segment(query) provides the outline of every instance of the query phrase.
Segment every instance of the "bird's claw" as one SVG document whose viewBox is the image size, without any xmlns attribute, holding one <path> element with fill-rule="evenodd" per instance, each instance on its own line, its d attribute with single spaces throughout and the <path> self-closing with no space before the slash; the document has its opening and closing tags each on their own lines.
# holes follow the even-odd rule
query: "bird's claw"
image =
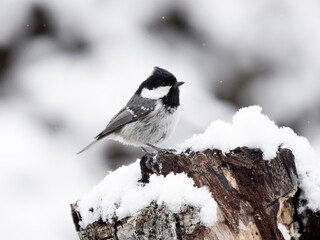
<svg viewBox="0 0 320 240">
<path fill-rule="evenodd" d="M 152 148 L 158 152 L 163 153 L 168 153 L 173 154 L 177 152 L 178 151 L 172 148 L 168 149 L 164 148 L 160 148 L 151 144 L 148 144 L 146 145 Z"/>
<path fill-rule="evenodd" d="M 178 151 L 175 149 L 172 148 L 168 149 L 159 149 L 158 153 L 159 152 L 164 153 L 174 154 Z"/>
</svg>

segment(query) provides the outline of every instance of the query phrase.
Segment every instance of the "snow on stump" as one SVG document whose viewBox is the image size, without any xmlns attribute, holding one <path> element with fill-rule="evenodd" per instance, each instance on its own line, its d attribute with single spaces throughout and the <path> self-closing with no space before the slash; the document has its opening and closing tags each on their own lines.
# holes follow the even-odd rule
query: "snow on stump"
<svg viewBox="0 0 320 240">
<path fill-rule="evenodd" d="M 176 154 L 158 153 L 158 160 L 147 164 L 147 156 L 143 156 L 141 160 L 110 173 L 88 194 L 71 206 L 74 224 L 81 240 L 130 239 L 200 239 L 212 240 L 239 239 L 320 239 L 320 162 L 314 150 L 306 139 L 297 135 L 289 128 L 276 126 L 274 122 L 261 113 L 261 108 L 257 106 L 240 109 L 234 116 L 232 122 L 214 121 L 204 133 L 195 135 L 179 146 L 180 150 Z"/>
<path fill-rule="evenodd" d="M 186 173 L 188 177 L 193 179 L 195 186 L 207 188 L 218 204 L 216 221 L 210 226 L 206 226 L 201 222 L 200 211 L 199 207 L 189 205 L 185 205 L 176 212 L 171 211 L 164 203 L 151 202 L 149 206 L 143 208 L 130 216 L 120 219 L 115 216 L 104 221 L 101 219 L 89 224 L 84 228 L 78 224 L 83 218 L 78 210 L 78 203 L 72 205 L 74 222 L 81 240 L 102 239 L 238 239 L 284 239 L 283 234 L 293 236 L 293 218 L 295 210 L 293 197 L 298 189 L 298 178 L 293 155 L 289 149 L 279 149 L 276 157 L 270 161 L 263 160 L 261 149 L 238 148 L 224 155 L 220 150 L 207 150 L 202 152 L 174 154 L 159 154 L 159 160 L 162 166 L 160 173 L 158 172 L 159 166 L 154 166 L 153 172 L 145 166 L 146 156 L 142 158 L 140 163 L 142 180 L 146 185 L 140 187 L 148 186 L 149 179 L 155 174 L 166 176 L 171 173 Z M 284 225 L 285 233 L 281 232 L 278 227 L 279 224 Z"/>
</svg>

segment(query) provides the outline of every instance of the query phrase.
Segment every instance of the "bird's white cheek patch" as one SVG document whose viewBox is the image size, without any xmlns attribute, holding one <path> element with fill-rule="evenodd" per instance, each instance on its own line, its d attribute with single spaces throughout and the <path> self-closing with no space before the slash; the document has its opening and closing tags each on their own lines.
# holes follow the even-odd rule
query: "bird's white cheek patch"
<svg viewBox="0 0 320 240">
<path fill-rule="evenodd" d="M 169 93 L 171 87 L 169 86 L 165 86 L 163 87 L 159 87 L 151 90 L 146 88 L 143 88 L 141 94 L 142 97 L 145 98 L 154 99 L 158 99 L 163 97 Z"/>
</svg>

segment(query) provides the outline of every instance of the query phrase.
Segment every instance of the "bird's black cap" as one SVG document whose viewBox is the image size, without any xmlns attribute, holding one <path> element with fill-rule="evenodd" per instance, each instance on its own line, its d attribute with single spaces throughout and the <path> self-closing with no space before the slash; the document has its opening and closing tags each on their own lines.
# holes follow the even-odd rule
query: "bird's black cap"
<svg viewBox="0 0 320 240">
<path fill-rule="evenodd" d="M 162 68 L 156 66 L 153 71 L 151 75 L 143 82 L 141 84 L 136 92 L 136 94 L 140 94 L 143 88 L 153 89 L 162 86 L 174 86 L 177 82 L 176 78 L 173 74 L 166 70 Z"/>
<path fill-rule="evenodd" d="M 155 66 L 151 76 L 156 76 L 166 78 L 175 78 L 173 74 L 166 70 L 162 68 Z"/>
</svg>

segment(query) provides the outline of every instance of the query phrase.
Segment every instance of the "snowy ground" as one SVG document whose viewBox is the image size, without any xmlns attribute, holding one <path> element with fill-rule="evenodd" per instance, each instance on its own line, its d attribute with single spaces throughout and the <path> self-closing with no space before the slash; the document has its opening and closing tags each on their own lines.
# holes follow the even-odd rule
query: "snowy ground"
<svg viewBox="0 0 320 240">
<path fill-rule="evenodd" d="M 246 0 L 245 5 L 235 0 L 169 1 L 99 1 L 75 1 L 7 0 L 0 3 L 0 124 L 1 141 L 0 158 L 0 203 L 2 235 L 4 239 L 42 239 L 45 233 L 47 239 L 77 239 L 71 219 L 69 205 L 103 179 L 110 169 L 116 167 L 122 158 L 132 161 L 142 154 L 137 150 L 109 142 L 102 143 L 79 157 L 74 154 L 103 129 L 108 121 L 128 100 L 139 84 L 151 73 L 153 66 L 158 66 L 168 69 L 181 81 L 187 82 L 181 88 L 182 115 L 180 123 L 174 135 L 164 145 L 174 147 L 194 134 L 203 132 L 213 120 L 231 121 L 239 106 L 260 105 L 265 113 L 280 126 L 290 126 L 295 132 L 308 138 L 316 150 L 320 149 L 319 81 L 320 45 L 320 15 L 318 11 L 320 3 L 315 0 L 293 2 L 285 0 Z"/>
</svg>

